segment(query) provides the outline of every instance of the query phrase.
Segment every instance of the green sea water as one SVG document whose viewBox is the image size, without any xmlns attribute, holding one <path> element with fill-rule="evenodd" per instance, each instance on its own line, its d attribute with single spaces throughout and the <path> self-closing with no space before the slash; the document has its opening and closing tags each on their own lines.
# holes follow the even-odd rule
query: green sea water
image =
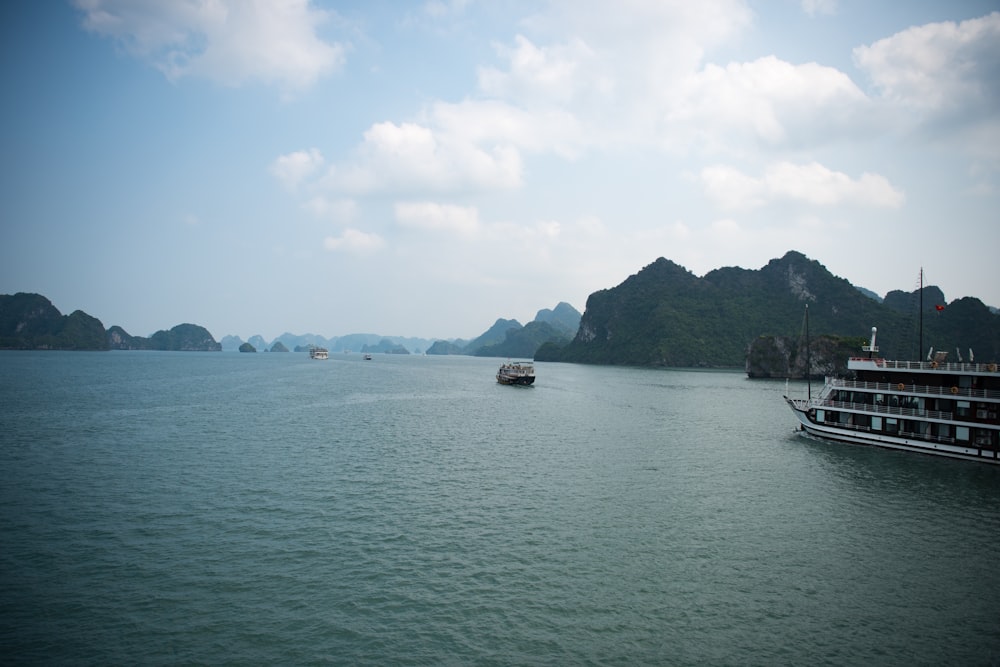
<svg viewBox="0 0 1000 667">
<path fill-rule="evenodd" d="M 493 377 L 500 360 L 456 357 L 333 355 L 329 361 L 310 361 L 305 354 L 0 352 L 0 663 L 15 664 L 648 665 L 1000 665 L 1000 467 L 796 438 L 795 420 L 782 400 L 785 382 L 753 381 L 736 372 L 637 369 L 539 363 L 533 388 L 499 386 Z"/>
</svg>

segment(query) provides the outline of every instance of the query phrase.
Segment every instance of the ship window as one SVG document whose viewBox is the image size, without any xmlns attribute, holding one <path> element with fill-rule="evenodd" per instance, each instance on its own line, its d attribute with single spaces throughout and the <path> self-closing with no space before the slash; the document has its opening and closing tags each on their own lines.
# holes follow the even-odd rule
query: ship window
<svg viewBox="0 0 1000 667">
<path fill-rule="evenodd" d="M 978 446 L 988 448 L 994 448 L 992 432 L 986 429 L 975 429 L 975 442 Z"/>
<path fill-rule="evenodd" d="M 816 420 L 819 424 L 825 421 L 825 410 L 818 409 L 817 411 L 816 409 Z"/>
<path fill-rule="evenodd" d="M 894 418 L 886 418 L 885 423 L 885 431 L 888 433 L 897 433 L 899 429 L 898 424 L 898 420 Z"/>
<path fill-rule="evenodd" d="M 884 405 L 885 403 L 885 398 L 884 394 L 876 394 L 875 397 L 875 404 L 878 405 Z"/>
<path fill-rule="evenodd" d="M 955 412 L 957 416 L 968 417 L 971 413 L 971 405 L 969 401 L 956 401 Z"/>
<path fill-rule="evenodd" d="M 883 427 L 883 418 L 880 416 L 871 416 L 871 426 L 872 430 L 881 431 Z"/>
<path fill-rule="evenodd" d="M 955 429 L 955 436 L 956 440 L 968 442 L 970 438 L 969 428 L 962 426 L 957 426 Z"/>
</svg>

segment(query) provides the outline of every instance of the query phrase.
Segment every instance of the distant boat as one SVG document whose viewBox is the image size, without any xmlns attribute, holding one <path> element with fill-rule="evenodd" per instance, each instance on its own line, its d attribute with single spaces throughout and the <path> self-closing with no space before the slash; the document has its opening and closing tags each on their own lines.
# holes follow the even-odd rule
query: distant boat
<svg viewBox="0 0 1000 667">
<path fill-rule="evenodd" d="M 372 355 L 368 353 L 365 353 L 363 357 L 364 360 L 372 360 Z"/>
<path fill-rule="evenodd" d="M 529 361 L 520 361 L 518 362 L 508 362 L 501 365 L 497 373 L 496 378 L 498 383 L 508 385 L 515 385 L 528 386 L 533 384 L 535 380 L 533 362 Z"/>
<path fill-rule="evenodd" d="M 326 348 L 314 346 L 310 346 L 309 353 L 311 359 L 320 360 L 328 360 L 328 351 Z"/>
</svg>

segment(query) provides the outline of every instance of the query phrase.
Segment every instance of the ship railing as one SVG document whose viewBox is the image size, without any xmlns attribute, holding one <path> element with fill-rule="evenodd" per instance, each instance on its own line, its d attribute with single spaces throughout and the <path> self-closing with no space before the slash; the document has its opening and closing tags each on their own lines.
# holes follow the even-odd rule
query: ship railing
<svg viewBox="0 0 1000 667">
<path fill-rule="evenodd" d="M 923 441 L 936 442 L 944 444 L 953 444 L 957 441 L 954 437 L 935 435 L 924 433 L 918 433 L 906 431 L 901 431 L 891 435 L 895 435 L 899 437 L 917 439 Z M 838 423 L 836 426 L 841 429 L 870 433 L 874 432 L 870 426 L 866 426 L 851 424 Z"/>
<path fill-rule="evenodd" d="M 957 441 L 954 437 L 935 435 L 924 433 L 919 433 L 904 431 L 900 431 L 898 434 L 900 437 L 918 439 L 922 441 L 930 441 L 945 444 L 953 444 Z"/>
<path fill-rule="evenodd" d="M 975 388 L 959 387 L 948 387 L 910 384 L 902 383 L 890 383 L 835 379 L 829 379 L 829 384 L 837 388 L 874 390 L 880 392 L 891 393 L 924 394 L 962 398 L 975 398 L 1000 400 L 1000 391 Z M 903 384 L 903 389 L 899 390 L 899 384 Z"/>
<path fill-rule="evenodd" d="M 810 407 L 825 408 L 837 410 L 849 410 L 861 413 L 874 413 L 893 416 L 926 419 L 932 419 L 950 421 L 955 420 L 952 412 L 932 410 L 924 410 L 906 407 L 860 403 L 817 399 L 811 402 Z"/>
<path fill-rule="evenodd" d="M 890 360 L 879 358 L 851 357 L 851 361 L 863 361 L 874 362 L 881 369 L 929 371 L 960 373 L 998 373 L 998 365 L 994 363 L 960 362 L 914 361 L 906 361 Z"/>
</svg>

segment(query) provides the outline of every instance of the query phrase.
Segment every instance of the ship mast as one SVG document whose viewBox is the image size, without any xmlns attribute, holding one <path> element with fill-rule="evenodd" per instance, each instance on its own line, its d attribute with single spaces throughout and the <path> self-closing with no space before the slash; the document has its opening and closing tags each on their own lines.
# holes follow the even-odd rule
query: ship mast
<svg viewBox="0 0 1000 667">
<path fill-rule="evenodd" d="M 806 344 L 806 367 L 805 371 L 807 379 L 807 397 L 811 402 L 811 371 L 810 346 L 809 327 L 808 304 L 805 305 L 805 322 Z"/>
<path fill-rule="evenodd" d="M 919 287 L 919 296 L 918 345 L 918 352 L 916 358 L 918 361 L 922 359 L 923 351 L 923 315 L 924 311 L 923 302 L 923 270 L 921 266 L 920 270 Z"/>
</svg>

